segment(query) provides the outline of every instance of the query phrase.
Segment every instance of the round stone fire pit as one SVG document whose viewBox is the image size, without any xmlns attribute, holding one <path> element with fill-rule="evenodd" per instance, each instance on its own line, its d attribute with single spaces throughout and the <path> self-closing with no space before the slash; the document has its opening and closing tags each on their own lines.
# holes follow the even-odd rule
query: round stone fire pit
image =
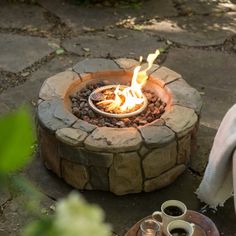
<svg viewBox="0 0 236 236">
<path fill-rule="evenodd" d="M 115 128 L 103 126 L 97 126 L 77 117 L 72 114 L 71 105 L 71 95 L 87 86 L 101 82 L 107 85 L 127 84 L 131 79 L 133 69 L 139 62 L 134 60 L 122 58 L 117 60 L 99 59 L 87 59 L 75 65 L 73 71 L 69 70 L 58 74 L 47 79 L 40 90 L 37 113 L 38 123 L 38 134 L 40 155 L 47 168 L 51 170 L 68 183 L 78 189 L 110 191 L 118 195 L 137 193 L 143 191 L 147 192 L 162 188 L 172 183 L 186 168 L 196 145 L 196 135 L 202 103 L 199 93 L 185 82 L 179 74 L 163 66 L 154 65 L 151 69 L 148 81 L 144 89 L 156 94 L 166 104 L 165 111 L 160 118 L 146 124 L 135 127 Z"/>
</svg>

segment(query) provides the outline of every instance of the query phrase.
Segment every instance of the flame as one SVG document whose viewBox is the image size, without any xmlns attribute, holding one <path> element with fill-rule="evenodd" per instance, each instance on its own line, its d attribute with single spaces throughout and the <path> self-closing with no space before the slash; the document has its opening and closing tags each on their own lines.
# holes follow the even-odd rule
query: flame
<svg viewBox="0 0 236 236">
<path fill-rule="evenodd" d="M 109 112 L 120 111 L 117 113 L 122 113 L 131 111 L 133 109 L 138 105 L 139 105 L 143 104 L 144 100 L 144 96 L 142 90 L 143 86 L 145 85 L 148 78 L 148 76 L 147 72 L 152 66 L 155 60 L 159 55 L 160 54 L 159 50 L 156 50 L 154 54 L 149 54 L 147 58 L 148 66 L 147 68 L 141 71 L 141 66 L 137 66 L 134 70 L 133 75 L 131 82 L 131 86 L 122 89 L 120 85 L 117 86 L 114 92 L 114 99 L 104 100 L 97 103 L 97 105 L 104 107 L 107 112 Z M 140 64 L 141 64 L 143 59 L 141 56 L 140 59 Z"/>
</svg>

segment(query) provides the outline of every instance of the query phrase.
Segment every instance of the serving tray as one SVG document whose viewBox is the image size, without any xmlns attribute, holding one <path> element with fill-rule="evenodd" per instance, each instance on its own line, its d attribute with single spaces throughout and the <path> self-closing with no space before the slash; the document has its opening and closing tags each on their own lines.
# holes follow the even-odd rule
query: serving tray
<svg viewBox="0 0 236 236">
<path fill-rule="evenodd" d="M 186 218 L 185 220 L 191 223 L 193 223 L 195 224 L 195 228 L 194 235 L 192 236 L 220 236 L 219 232 L 217 228 L 211 219 L 204 215 L 195 211 L 189 210 L 188 210 L 186 214 Z M 152 217 L 150 216 L 148 216 L 139 221 L 129 229 L 125 236 L 141 236 L 140 227 L 141 222 L 145 219 L 150 218 Z M 161 234 L 164 236 L 165 236 L 165 234 Z"/>
</svg>

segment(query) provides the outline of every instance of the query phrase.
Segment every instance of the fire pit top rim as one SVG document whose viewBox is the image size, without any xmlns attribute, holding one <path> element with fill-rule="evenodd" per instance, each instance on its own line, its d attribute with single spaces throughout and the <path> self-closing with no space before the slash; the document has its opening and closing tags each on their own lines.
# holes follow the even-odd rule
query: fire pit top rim
<svg viewBox="0 0 236 236">
<path fill-rule="evenodd" d="M 69 96 L 68 92 L 69 88 L 72 84 L 77 84 L 90 82 L 92 79 L 97 77 L 97 73 L 100 77 L 104 73 L 101 71 L 89 73 L 80 72 L 83 74 L 79 74 L 73 71 L 67 70 L 51 77 L 46 80 L 41 88 L 39 93 L 38 110 L 38 116 L 41 116 L 41 122 L 48 128 L 54 132 L 58 129 L 65 127 L 69 127 L 77 121 L 79 121 L 81 129 L 90 132 L 91 132 L 98 127 L 85 121 L 80 120 L 65 108 L 68 107 L 65 99 Z M 171 93 L 173 97 L 172 105 L 170 103 L 171 109 L 165 115 L 163 118 L 165 123 L 168 115 L 171 111 L 171 116 L 178 116 L 178 114 L 175 115 L 174 109 L 175 105 L 185 108 L 188 110 L 194 110 L 196 114 L 199 114 L 201 109 L 202 103 L 199 93 L 182 79 L 180 75 L 166 67 L 160 67 L 152 73 L 151 72 L 150 78 L 153 83 L 157 83 L 160 87 L 165 89 Z M 109 76 L 109 74 L 122 74 L 126 73 L 130 74 L 132 69 L 128 70 L 125 61 L 130 67 L 130 63 L 129 59 L 121 59 L 123 58 L 115 60 L 122 64 L 123 68 L 114 68 L 110 71 L 104 69 L 105 75 Z M 86 64 L 96 64 L 97 59 L 86 60 Z M 47 118 L 41 114 L 41 107 L 47 115 Z M 63 110 L 63 114 L 54 114 L 53 113 L 58 113 L 58 110 Z M 146 125 L 155 125 L 155 121 Z M 84 63 L 83 62 L 78 63 L 76 67 L 79 68 L 80 63 Z M 182 93 L 180 96 L 180 90 Z M 52 115 L 48 114 L 52 112 Z M 186 97 L 188 98 L 186 102 Z M 112 60 L 106 59 L 110 61 Z"/>
</svg>

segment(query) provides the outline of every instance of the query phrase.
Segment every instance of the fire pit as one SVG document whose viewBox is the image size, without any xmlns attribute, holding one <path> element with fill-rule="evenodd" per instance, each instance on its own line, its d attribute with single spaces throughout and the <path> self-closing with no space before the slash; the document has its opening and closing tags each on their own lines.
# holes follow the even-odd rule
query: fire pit
<svg viewBox="0 0 236 236">
<path fill-rule="evenodd" d="M 165 67 L 160 67 L 154 64 L 150 67 L 146 64 L 140 66 L 140 71 L 145 71 L 149 67 L 147 77 L 143 89 L 143 96 L 134 95 L 143 99 L 136 108 L 122 112 L 101 107 L 98 103 L 102 101 L 109 105 L 114 103 L 110 100 L 114 100 L 114 95 L 109 96 L 117 89 L 122 91 L 132 86 L 131 79 L 135 75 L 134 68 L 140 65 L 138 61 L 123 58 L 114 60 L 102 59 L 87 59 L 75 65 L 72 71 L 65 71 L 47 79 L 40 90 L 37 113 L 38 121 L 38 132 L 40 155 L 47 167 L 68 183 L 78 189 L 96 190 L 107 190 L 119 195 L 144 191 L 148 192 L 162 188 L 170 184 L 185 170 L 196 143 L 196 134 L 202 102 L 199 93 L 182 79 L 180 75 Z M 103 92 L 108 90 L 108 96 L 104 99 Z M 122 100 L 121 104 L 124 104 L 124 99 L 120 94 Z"/>
</svg>

